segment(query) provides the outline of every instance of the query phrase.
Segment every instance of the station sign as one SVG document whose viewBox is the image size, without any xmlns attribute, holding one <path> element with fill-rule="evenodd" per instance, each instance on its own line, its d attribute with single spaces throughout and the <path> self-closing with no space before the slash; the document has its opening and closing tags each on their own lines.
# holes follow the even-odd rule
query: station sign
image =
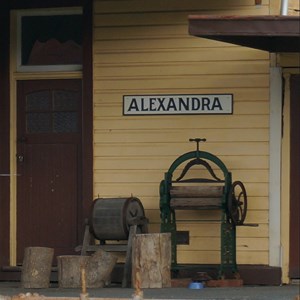
<svg viewBox="0 0 300 300">
<path fill-rule="evenodd" d="M 233 114 L 233 94 L 191 94 L 187 95 L 181 94 L 177 95 L 127 95 L 123 96 L 123 115 L 183 115 L 206 114 Z"/>
</svg>

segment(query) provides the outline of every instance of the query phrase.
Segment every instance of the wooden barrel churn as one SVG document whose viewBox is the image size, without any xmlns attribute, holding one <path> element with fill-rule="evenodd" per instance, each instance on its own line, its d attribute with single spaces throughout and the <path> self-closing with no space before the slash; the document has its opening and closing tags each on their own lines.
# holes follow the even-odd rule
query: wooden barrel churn
<svg viewBox="0 0 300 300">
<path fill-rule="evenodd" d="M 92 208 L 91 215 L 89 221 L 90 230 L 96 239 L 101 240 L 127 240 L 129 233 L 131 221 L 136 218 L 141 218 L 145 217 L 145 214 L 143 206 L 140 200 L 134 197 L 128 198 L 99 198 L 94 201 Z"/>
</svg>

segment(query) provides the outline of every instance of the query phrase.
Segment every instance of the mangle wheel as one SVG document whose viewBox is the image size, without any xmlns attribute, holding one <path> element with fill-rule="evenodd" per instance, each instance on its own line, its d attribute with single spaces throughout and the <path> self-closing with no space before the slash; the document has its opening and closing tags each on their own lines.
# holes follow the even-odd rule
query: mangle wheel
<svg viewBox="0 0 300 300">
<path fill-rule="evenodd" d="M 234 181 L 231 186 L 230 190 L 227 203 L 228 217 L 229 222 L 235 225 L 241 225 L 243 224 L 246 217 L 247 209 L 247 195 L 246 190 L 244 184 L 240 181 Z"/>
</svg>

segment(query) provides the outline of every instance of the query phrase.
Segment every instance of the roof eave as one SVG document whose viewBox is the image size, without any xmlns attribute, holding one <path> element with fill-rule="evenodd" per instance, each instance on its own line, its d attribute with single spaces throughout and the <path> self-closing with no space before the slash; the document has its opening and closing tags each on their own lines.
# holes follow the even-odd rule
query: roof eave
<svg viewBox="0 0 300 300">
<path fill-rule="evenodd" d="M 300 18 L 297 16 L 217 16 L 191 15 L 189 18 L 189 32 L 191 35 L 229 43 L 272 52 L 300 52 Z"/>
</svg>

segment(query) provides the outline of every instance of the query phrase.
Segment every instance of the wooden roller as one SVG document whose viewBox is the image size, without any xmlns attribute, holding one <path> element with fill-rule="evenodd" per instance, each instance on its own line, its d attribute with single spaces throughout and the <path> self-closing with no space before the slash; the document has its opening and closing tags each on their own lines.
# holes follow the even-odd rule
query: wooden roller
<svg viewBox="0 0 300 300">
<path fill-rule="evenodd" d="M 170 190 L 171 199 L 170 200 L 170 206 L 174 209 L 182 209 L 180 210 L 188 209 L 186 210 L 193 209 L 219 209 L 222 204 L 222 199 L 224 186 L 173 186 Z"/>
</svg>

